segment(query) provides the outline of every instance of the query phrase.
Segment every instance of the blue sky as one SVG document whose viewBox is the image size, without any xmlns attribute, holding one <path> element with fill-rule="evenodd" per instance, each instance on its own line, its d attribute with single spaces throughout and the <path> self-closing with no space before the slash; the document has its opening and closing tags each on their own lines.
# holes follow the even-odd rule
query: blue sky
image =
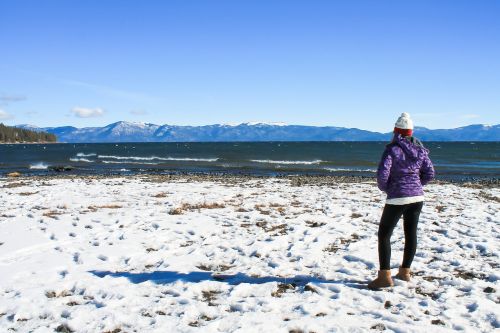
<svg viewBox="0 0 500 333">
<path fill-rule="evenodd" d="M 500 120 L 500 2 L 492 0 L 386 1 L 295 1 L 291 0 L 203 1 L 117 1 L 51 1 L 1 0 L 0 5 L 0 121 L 9 124 L 27 123 L 42 126 L 101 126 L 120 120 L 193 125 L 257 121 L 354 127 L 389 132 L 400 112 L 410 112 L 416 125 L 432 128 L 449 128 L 475 123 L 498 124 Z"/>
</svg>

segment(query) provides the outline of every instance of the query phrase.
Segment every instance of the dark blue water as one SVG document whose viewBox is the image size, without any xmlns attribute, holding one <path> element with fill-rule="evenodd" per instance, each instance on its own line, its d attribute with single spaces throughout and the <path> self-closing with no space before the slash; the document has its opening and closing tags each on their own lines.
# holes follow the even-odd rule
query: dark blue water
<svg viewBox="0 0 500 333">
<path fill-rule="evenodd" d="M 279 174 L 313 174 L 374 176 L 377 165 L 386 143 L 382 142 L 240 142 L 236 143 L 136 143 L 74 144 L 8 144 L 0 145 L 0 173 L 19 171 L 25 174 L 55 174 L 54 167 L 67 166 L 73 169 L 68 173 L 101 174 L 158 173 L 187 172 L 219 172 L 274 175 Z M 425 144 L 430 151 L 430 155 L 436 169 L 438 178 L 446 179 L 495 178 L 500 177 L 500 142 L 429 142 Z"/>
</svg>

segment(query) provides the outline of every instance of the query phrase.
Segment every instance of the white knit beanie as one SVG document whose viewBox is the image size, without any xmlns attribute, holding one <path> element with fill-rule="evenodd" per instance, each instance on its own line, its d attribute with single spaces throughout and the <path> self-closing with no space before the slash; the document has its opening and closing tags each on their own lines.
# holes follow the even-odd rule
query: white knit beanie
<svg viewBox="0 0 500 333">
<path fill-rule="evenodd" d="M 413 122 L 408 113 L 405 112 L 401 114 L 401 115 L 397 120 L 395 124 L 396 129 L 397 128 L 404 129 L 408 129 L 413 130 Z"/>
</svg>

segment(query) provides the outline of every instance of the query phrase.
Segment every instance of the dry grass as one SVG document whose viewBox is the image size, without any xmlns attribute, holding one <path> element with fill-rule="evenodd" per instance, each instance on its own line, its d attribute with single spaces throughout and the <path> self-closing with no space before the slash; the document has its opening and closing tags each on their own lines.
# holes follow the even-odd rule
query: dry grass
<svg viewBox="0 0 500 333">
<path fill-rule="evenodd" d="M 308 226 L 312 228 L 320 227 L 325 225 L 327 223 L 312 221 L 305 221 Z"/>
<path fill-rule="evenodd" d="M 204 271 L 221 272 L 222 272 L 226 271 L 235 266 L 223 264 L 218 265 L 214 264 L 202 264 L 204 263 L 197 265 L 196 267 Z"/>
<path fill-rule="evenodd" d="M 58 293 L 57 293 L 54 291 L 47 291 L 45 294 L 46 297 L 49 298 L 58 298 L 71 296 L 74 294 L 70 291 L 68 290 L 64 290 Z"/>
<path fill-rule="evenodd" d="M 440 213 L 441 213 L 446 210 L 446 207 L 442 205 L 438 205 L 435 207 L 437 212 Z"/>
<path fill-rule="evenodd" d="M 278 207 L 275 207 L 276 211 L 281 215 L 282 215 L 282 216 L 286 214 L 286 212 L 285 214 L 286 208 L 282 206 Z"/>
<path fill-rule="evenodd" d="M 256 226 L 261 228 L 266 232 L 271 233 L 275 233 L 271 236 L 276 236 L 283 235 L 287 234 L 287 226 L 286 224 L 282 224 L 271 226 L 269 226 L 267 221 L 260 221 L 255 223 Z M 247 227 L 247 225 L 244 226 Z"/>
<path fill-rule="evenodd" d="M 436 300 L 439 298 L 439 295 L 433 292 L 427 291 L 421 288 L 422 287 L 418 287 L 415 289 L 415 293 L 426 297 L 430 297 L 431 299 Z"/>
<path fill-rule="evenodd" d="M 191 209 L 216 209 L 225 208 L 225 205 L 223 204 L 217 203 L 213 203 L 207 204 L 209 203 L 205 203 L 200 205 L 196 205 Z"/>
<path fill-rule="evenodd" d="M 60 215 L 64 213 L 59 211 L 54 210 L 50 210 L 48 211 L 43 213 L 42 215 L 46 217 L 48 217 L 54 219 L 58 219 L 58 215 Z"/>
<path fill-rule="evenodd" d="M 453 272 L 453 275 L 457 277 L 465 280 L 478 279 L 482 280 L 486 280 L 486 275 L 483 273 L 470 271 L 458 270 L 458 269 Z"/>
<path fill-rule="evenodd" d="M 210 321 L 216 318 L 210 317 L 204 314 L 198 318 L 204 321 Z M 192 321 L 194 322 L 190 322 L 188 325 L 192 327 L 199 327 L 201 324 L 197 321 Z"/>
<path fill-rule="evenodd" d="M 25 182 L 10 182 L 2 186 L 2 188 L 13 188 L 17 187 L 28 186 L 32 184 Z"/>
<path fill-rule="evenodd" d="M 331 244 L 327 247 L 322 250 L 325 252 L 336 253 L 340 248 L 337 244 L 333 243 Z"/>
<path fill-rule="evenodd" d="M 97 208 L 102 208 L 113 209 L 117 209 L 122 208 L 122 206 L 117 204 L 109 204 L 105 205 L 97 206 Z"/>
<path fill-rule="evenodd" d="M 256 226 L 260 227 L 264 229 L 265 229 L 265 228 L 267 224 L 267 222 L 265 221 L 258 221 L 260 222 L 256 222 Z"/>
<path fill-rule="evenodd" d="M 167 193 L 163 192 L 159 192 L 161 193 L 158 193 L 154 195 L 153 196 L 153 197 L 158 198 L 163 198 L 167 197 Z"/>
<path fill-rule="evenodd" d="M 33 195 L 39 193 L 38 191 L 36 192 L 22 192 L 18 194 L 22 196 L 26 196 Z"/>
<path fill-rule="evenodd" d="M 271 211 L 267 210 L 259 209 L 259 212 L 263 215 L 270 215 L 271 213 Z"/>
<path fill-rule="evenodd" d="M 185 203 L 183 204 L 179 207 L 171 209 L 169 212 L 170 215 L 180 215 L 184 213 L 186 211 L 191 211 L 205 209 L 218 209 L 225 208 L 225 205 L 220 203 L 209 203 L 203 202 L 205 203 L 197 204 L 193 204 Z"/>
<path fill-rule="evenodd" d="M 202 291 L 202 301 L 208 303 L 208 306 L 214 306 L 218 305 L 213 302 L 214 301 L 217 299 L 217 294 L 218 296 L 221 292 L 220 291 L 212 290 L 208 290 L 206 291 Z"/>
<path fill-rule="evenodd" d="M 304 291 L 309 291 L 313 293 L 318 293 L 318 291 L 312 286 L 308 284 L 306 286 L 305 284 Z"/>
<path fill-rule="evenodd" d="M 183 214 L 183 212 L 182 208 L 178 207 L 179 208 L 174 208 L 169 211 L 169 215 L 179 215 Z"/>
<path fill-rule="evenodd" d="M 278 289 L 270 294 L 273 297 L 281 297 L 283 293 L 285 293 L 289 290 L 293 290 L 296 288 L 296 284 L 292 283 L 287 284 L 283 283 L 279 283 L 281 284 L 278 284 Z"/>
<path fill-rule="evenodd" d="M 484 191 L 480 191 L 478 195 L 478 196 L 483 198 L 489 201 L 493 201 L 499 203 L 500 203 L 500 197 L 492 195 Z"/>
<path fill-rule="evenodd" d="M 267 208 L 265 204 L 257 204 L 254 206 L 255 210 L 259 211 L 261 214 L 265 215 L 269 215 L 271 214 L 273 210 L 280 214 L 281 215 L 285 215 L 286 207 L 287 206 L 277 203 L 270 203 Z"/>
<path fill-rule="evenodd" d="M 92 212 L 95 212 L 99 210 L 100 209 L 118 209 L 122 208 L 122 206 L 117 204 L 108 204 L 104 205 L 94 205 L 88 206 L 88 210 Z"/>
<path fill-rule="evenodd" d="M 339 241 L 331 244 L 322 251 L 333 253 L 335 253 L 340 249 L 342 244 L 344 249 L 345 249 L 352 243 L 356 242 L 361 238 L 355 233 L 354 233 L 349 237 L 351 238 L 339 238 Z"/>
</svg>

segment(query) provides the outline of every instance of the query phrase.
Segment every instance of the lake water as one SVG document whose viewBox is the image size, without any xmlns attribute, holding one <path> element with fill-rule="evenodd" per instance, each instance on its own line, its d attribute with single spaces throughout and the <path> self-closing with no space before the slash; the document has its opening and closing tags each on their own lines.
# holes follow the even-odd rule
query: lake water
<svg viewBox="0 0 500 333">
<path fill-rule="evenodd" d="M 318 174 L 375 176 L 375 170 L 387 142 L 235 142 L 233 143 L 134 143 L 70 144 L 8 144 L 0 145 L 0 173 L 19 171 L 25 174 L 53 174 L 55 166 L 70 166 L 74 169 L 68 173 L 101 174 L 158 173 L 187 172 L 219 172 L 274 175 L 281 174 Z M 500 174 L 500 142 L 426 142 L 426 146 L 430 151 L 430 156 L 435 166 L 438 179 L 498 178 Z"/>
</svg>

